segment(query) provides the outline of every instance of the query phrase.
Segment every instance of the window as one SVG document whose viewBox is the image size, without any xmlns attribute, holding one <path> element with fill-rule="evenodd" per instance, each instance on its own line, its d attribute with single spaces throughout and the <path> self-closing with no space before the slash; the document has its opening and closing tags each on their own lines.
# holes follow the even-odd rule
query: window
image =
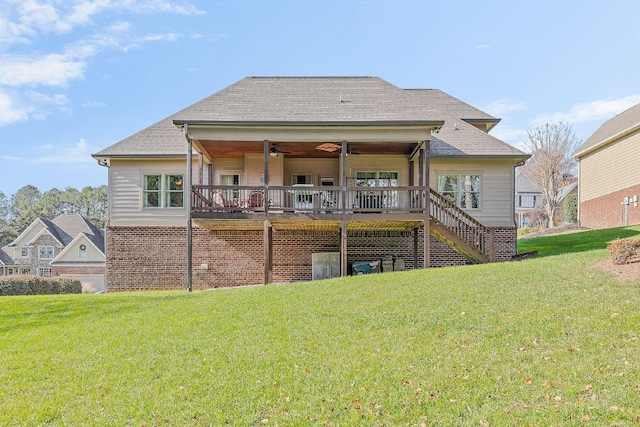
<svg viewBox="0 0 640 427">
<path fill-rule="evenodd" d="M 449 175 L 440 175 L 438 179 L 438 190 L 440 194 L 455 201 L 456 205 L 464 209 L 480 209 L 480 199 L 481 177 L 478 175 L 455 174 Z"/>
<path fill-rule="evenodd" d="M 39 259 L 53 259 L 54 257 L 54 247 L 52 246 L 40 246 L 38 247 L 39 253 Z"/>
<path fill-rule="evenodd" d="M 520 202 L 519 206 L 521 207 L 528 208 L 533 208 L 535 204 L 535 196 L 531 195 L 520 195 L 519 198 Z"/>
<path fill-rule="evenodd" d="M 87 257 L 87 248 L 85 244 L 80 244 L 78 248 L 78 258 L 82 259 L 86 259 Z"/>
<path fill-rule="evenodd" d="M 143 175 L 143 207 L 184 207 L 184 184 L 183 175 Z"/>
<path fill-rule="evenodd" d="M 373 187 L 394 187 L 398 186 L 398 172 L 388 172 L 381 171 L 377 172 L 356 172 L 356 186 Z"/>
<path fill-rule="evenodd" d="M 29 248 L 27 247 L 22 247 L 21 250 L 21 257 L 29 257 Z"/>
<path fill-rule="evenodd" d="M 292 185 L 310 185 L 312 184 L 312 180 L 311 175 L 305 174 L 296 174 L 292 175 Z"/>
<path fill-rule="evenodd" d="M 51 268 L 49 267 L 38 267 L 37 270 L 37 275 L 45 277 L 51 277 Z"/>
<path fill-rule="evenodd" d="M 240 186 L 240 174 L 221 174 L 220 179 L 221 185 L 228 186 Z M 240 199 L 240 190 L 224 190 L 224 196 L 225 200 Z"/>
<path fill-rule="evenodd" d="M 183 175 L 166 175 L 165 178 L 165 207 L 183 207 L 183 199 L 184 195 L 183 186 Z"/>
</svg>

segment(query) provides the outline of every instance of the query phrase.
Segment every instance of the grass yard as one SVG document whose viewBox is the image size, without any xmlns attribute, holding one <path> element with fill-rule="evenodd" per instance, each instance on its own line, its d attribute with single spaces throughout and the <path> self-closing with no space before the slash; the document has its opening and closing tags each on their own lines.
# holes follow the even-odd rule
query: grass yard
<svg viewBox="0 0 640 427">
<path fill-rule="evenodd" d="M 0 425 L 263 426 L 322 425 L 339 426 L 491 426 L 640 425 L 640 281 L 620 281 L 591 265 L 607 258 L 606 243 L 620 237 L 640 236 L 640 226 L 612 230 L 583 232 L 521 240 L 521 251 L 539 250 L 538 258 L 518 262 L 382 274 L 303 283 L 199 292 L 161 292 L 0 298 Z"/>
</svg>

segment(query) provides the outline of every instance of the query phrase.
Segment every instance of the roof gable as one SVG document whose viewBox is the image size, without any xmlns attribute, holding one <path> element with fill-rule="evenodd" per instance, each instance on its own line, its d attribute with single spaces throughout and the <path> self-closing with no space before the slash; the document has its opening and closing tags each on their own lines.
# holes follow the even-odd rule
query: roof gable
<svg viewBox="0 0 640 427">
<path fill-rule="evenodd" d="M 575 157 L 579 158 L 598 148 L 608 144 L 630 132 L 640 129 L 640 104 L 638 104 L 608 120 L 597 129 L 582 145 L 576 152 Z"/>
<path fill-rule="evenodd" d="M 79 234 L 60 251 L 56 257 L 51 261 L 51 265 L 56 264 L 64 263 L 65 261 L 78 263 L 79 262 L 88 263 L 105 262 L 104 242 L 100 243 L 96 236 L 84 233 Z M 86 259 L 81 259 L 73 254 L 73 251 L 77 250 L 80 244 L 88 245 L 95 250 L 93 251 L 94 256 L 90 256 Z"/>
<path fill-rule="evenodd" d="M 39 234 L 42 229 L 47 227 L 43 219 L 38 217 L 27 226 L 14 240 L 9 246 L 23 246 L 28 245 L 31 240 L 33 240 L 33 237 Z"/>
</svg>

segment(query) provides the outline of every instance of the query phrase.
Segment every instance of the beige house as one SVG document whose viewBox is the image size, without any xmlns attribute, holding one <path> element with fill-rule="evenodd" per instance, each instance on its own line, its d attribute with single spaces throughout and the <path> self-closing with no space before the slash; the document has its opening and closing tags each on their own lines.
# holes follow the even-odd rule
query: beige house
<svg viewBox="0 0 640 427">
<path fill-rule="evenodd" d="M 529 156 L 488 134 L 499 120 L 439 90 L 404 90 L 376 77 L 249 77 L 93 155 L 101 165 L 108 167 L 110 212 L 106 232 L 108 290 L 198 288 L 305 280 L 349 274 L 358 271 L 360 263 L 378 264 L 383 271 L 508 260 L 516 253 L 516 229 L 514 221 L 514 169 Z"/>
<path fill-rule="evenodd" d="M 99 292 L 105 290 L 105 265 L 104 236 L 101 230 L 97 229 L 90 221 L 78 214 L 62 214 L 52 220 L 37 218 L 10 244 L 0 249 L 0 275 L 31 274 L 49 277 L 56 276 L 71 276 L 80 280 L 84 288 L 90 291 Z"/>
<path fill-rule="evenodd" d="M 640 113 L 640 103 L 607 121 L 579 148 L 575 155 L 579 165 L 579 184 L 578 188 L 579 210 L 579 221 L 582 226 L 593 228 L 605 228 L 640 224 L 640 209 L 637 204 L 640 193 Z"/>
</svg>

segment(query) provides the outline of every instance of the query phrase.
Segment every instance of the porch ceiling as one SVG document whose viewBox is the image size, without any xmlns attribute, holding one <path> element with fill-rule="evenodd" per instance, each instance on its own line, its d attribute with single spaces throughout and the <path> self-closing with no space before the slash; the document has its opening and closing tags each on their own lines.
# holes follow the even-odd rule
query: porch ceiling
<svg viewBox="0 0 640 427">
<path fill-rule="evenodd" d="M 264 141 L 226 141 L 198 140 L 199 145 L 209 158 L 242 158 L 246 154 L 264 154 Z M 274 147 L 279 155 L 289 158 L 340 158 L 340 147 L 332 152 L 317 148 L 322 146 L 323 142 L 276 142 L 268 144 L 270 148 Z M 359 142 L 355 143 L 348 143 L 348 154 L 362 154 L 369 155 L 373 154 L 382 155 L 410 155 L 419 143 L 415 142 L 407 143 L 397 142 Z"/>
<path fill-rule="evenodd" d="M 424 221 L 374 220 L 355 220 L 351 221 L 347 221 L 347 231 L 410 231 L 424 226 Z M 272 228 L 277 231 L 322 231 L 339 232 L 341 221 L 337 220 L 317 220 L 311 221 L 302 219 L 300 220 L 274 220 L 270 221 Z M 226 230 L 247 231 L 264 230 L 264 221 L 258 220 L 226 220 L 204 219 L 193 219 L 194 223 L 203 228 L 211 231 Z"/>
</svg>

